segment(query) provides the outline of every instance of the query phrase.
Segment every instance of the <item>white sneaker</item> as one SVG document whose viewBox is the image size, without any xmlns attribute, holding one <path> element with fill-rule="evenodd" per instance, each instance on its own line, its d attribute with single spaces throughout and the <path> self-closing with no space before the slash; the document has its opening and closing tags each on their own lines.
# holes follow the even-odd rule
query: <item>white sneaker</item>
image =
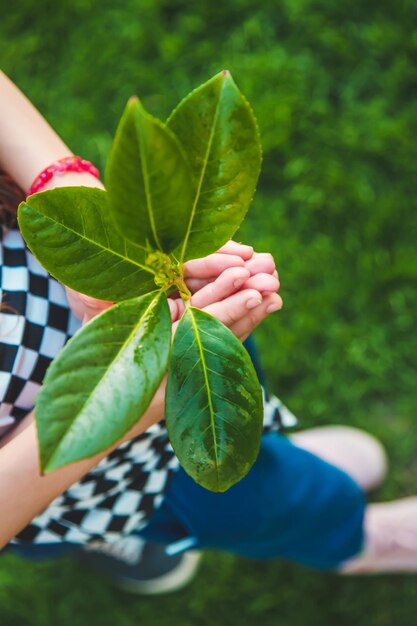
<svg viewBox="0 0 417 626">
<path fill-rule="evenodd" d="M 313 453 L 331 464 L 343 470 L 355 480 L 364 491 L 368 491 L 380 485 L 386 476 L 387 468 L 387 458 L 382 444 L 373 436 L 359 429 L 345 426 L 325 426 L 298 432 L 291 435 L 290 439 L 295 445 Z"/>
<path fill-rule="evenodd" d="M 417 573 L 417 497 L 410 497 L 387 503 L 370 504 L 367 508 L 365 520 L 365 528 L 366 540 L 364 553 L 346 562 L 339 571 L 343 574 L 372 574 L 395 573 Z"/>
</svg>

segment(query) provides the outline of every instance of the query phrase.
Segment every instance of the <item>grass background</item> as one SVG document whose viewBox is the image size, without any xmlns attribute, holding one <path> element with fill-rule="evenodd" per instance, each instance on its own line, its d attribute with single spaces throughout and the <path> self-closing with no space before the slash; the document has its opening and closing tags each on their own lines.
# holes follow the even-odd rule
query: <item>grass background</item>
<svg viewBox="0 0 417 626">
<path fill-rule="evenodd" d="M 308 427 L 328 423 L 355 424 L 375 433 L 385 443 L 392 463 L 389 479 L 374 499 L 387 499 L 417 492 L 416 423 L 417 198 L 415 193 L 417 169 L 417 30 L 417 5 L 414 1 L 368 0 L 233 0 L 218 4 L 209 0 L 126 0 L 122 3 L 88 0 L 68 2 L 21 0 L 4 12 L 0 21 L 0 55 L 2 68 L 13 78 L 74 150 L 103 168 L 114 129 L 128 96 L 137 93 L 151 112 L 163 119 L 187 92 L 226 66 L 252 104 L 258 118 L 264 150 L 264 164 L 257 195 L 240 237 L 260 250 L 272 251 L 279 265 L 285 309 L 265 322 L 256 335 L 271 386 Z M 200 575 L 189 588 L 168 598 L 135 598 L 115 591 L 70 560 L 34 563 L 4 556 L 0 561 L 0 623 L 5 626 L 174 624 L 178 626 L 246 624 L 383 626 L 416 624 L 416 576 L 347 580 L 279 562 L 258 563 L 214 553 L 206 555 Z"/>
</svg>

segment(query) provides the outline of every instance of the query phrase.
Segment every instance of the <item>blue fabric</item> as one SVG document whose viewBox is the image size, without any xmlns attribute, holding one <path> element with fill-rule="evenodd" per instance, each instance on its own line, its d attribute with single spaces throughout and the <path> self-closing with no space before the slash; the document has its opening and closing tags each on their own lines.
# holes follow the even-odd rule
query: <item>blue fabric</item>
<svg viewBox="0 0 417 626">
<path fill-rule="evenodd" d="M 266 382 L 265 375 L 258 356 L 258 351 L 252 336 L 249 336 L 243 343 L 243 344 L 247 351 L 251 359 L 258 377 L 259 381 L 261 385 L 265 386 Z"/>
<path fill-rule="evenodd" d="M 174 476 L 162 505 L 156 512 L 148 525 L 140 534 L 147 539 L 167 544 L 191 537 L 185 544 L 201 548 L 214 548 L 260 559 L 283 558 L 321 569 L 331 569 L 360 551 L 363 543 L 363 519 L 365 504 L 362 491 L 348 475 L 317 457 L 295 446 L 284 437 L 274 433 L 264 436 L 258 460 L 245 478 L 226 492 L 218 494 L 207 491 L 199 486 L 180 468 Z"/>
<path fill-rule="evenodd" d="M 1 550 L 1 554 L 15 554 L 28 559 L 40 560 L 57 558 L 69 555 L 73 555 L 74 553 L 82 551 L 82 547 L 78 545 L 63 542 L 60 544 L 31 544 L 25 545 L 9 544 Z"/>
</svg>

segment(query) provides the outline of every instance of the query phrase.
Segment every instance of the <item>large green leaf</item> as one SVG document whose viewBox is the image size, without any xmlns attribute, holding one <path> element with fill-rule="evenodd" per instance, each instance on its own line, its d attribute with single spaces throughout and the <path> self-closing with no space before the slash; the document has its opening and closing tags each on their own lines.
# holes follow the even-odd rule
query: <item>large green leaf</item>
<svg viewBox="0 0 417 626">
<path fill-rule="evenodd" d="M 109 214 L 107 193 L 101 190 L 85 187 L 63 187 L 30 196 L 19 208 L 19 226 L 28 246 L 40 262 L 53 276 L 66 285 L 78 291 L 97 298 L 112 301 L 118 301 L 152 291 L 155 287 L 152 270 L 145 267 L 145 251 L 125 240 L 118 232 Z"/>
<path fill-rule="evenodd" d="M 167 124 L 177 135 L 188 154 L 197 184 L 191 216 L 183 244 L 180 248 L 179 257 L 186 259 L 203 256 L 212 252 L 231 238 L 241 223 L 250 205 L 259 176 L 261 161 L 261 150 L 256 122 L 250 106 L 238 89 L 228 71 L 223 71 L 188 95 L 171 114 Z"/>
<path fill-rule="evenodd" d="M 166 422 L 171 443 L 183 468 L 196 482 L 213 491 L 224 491 L 237 482 L 247 473 L 257 457 L 262 429 L 263 406 L 261 389 L 252 363 L 245 349 L 228 328 L 206 313 L 191 307 L 185 312 L 175 334 L 170 360 L 166 397 Z"/>
<path fill-rule="evenodd" d="M 68 343 L 49 368 L 43 386 L 36 399 L 35 413 L 38 433 L 42 469 L 49 471 L 80 459 L 86 458 L 106 449 L 123 436 L 138 420 L 150 403 L 166 370 L 171 338 L 171 320 L 166 298 L 157 291 L 118 304 L 104 312 L 79 331 Z"/>
<path fill-rule="evenodd" d="M 148 242 L 153 248 L 157 248 L 166 253 L 172 251 L 181 241 L 186 231 L 192 206 L 193 190 L 192 177 L 189 165 L 183 150 L 175 135 L 161 122 L 147 113 L 136 98 L 131 98 L 121 119 L 110 153 L 105 176 L 105 184 L 109 194 L 112 213 L 121 232 L 133 242 L 146 246 Z"/>
</svg>

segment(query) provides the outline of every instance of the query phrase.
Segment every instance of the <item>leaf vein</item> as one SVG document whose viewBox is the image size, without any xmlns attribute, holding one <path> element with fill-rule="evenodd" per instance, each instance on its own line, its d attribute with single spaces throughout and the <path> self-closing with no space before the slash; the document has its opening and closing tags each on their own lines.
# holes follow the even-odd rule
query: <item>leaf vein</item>
<svg viewBox="0 0 417 626">
<path fill-rule="evenodd" d="M 195 216 L 197 206 L 206 172 L 207 166 L 209 161 L 209 157 L 215 133 L 215 130 L 219 113 L 221 94 L 216 105 L 216 109 L 213 117 L 213 121 L 205 155 L 203 161 L 203 165 L 200 177 L 198 181 L 195 198 L 191 212 L 188 227 L 183 241 L 183 245 L 181 253 L 181 260 L 183 262 L 188 241 Z"/>
<path fill-rule="evenodd" d="M 103 382 L 109 374 L 113 365 L 119 357 L 122 351 L 130 342 L 135 333 L 151 310 L 155 305 L 156 298 L 154 296 L 133 328 L 126 340 L 122 343 L 120 348 L 106 369 L 105 373 L 100 378 L 92 390 L 88 395 L 87 399 L 72 420 L 73 424 L 79 416 L 85 410 L 93 395 L 104 383 Z M 56 445 L 49 462 L 50 464 L 58 453 L 59 456 L 59 449 L 67 434 L 68 428 L 60 438 Z M 157 297 L 161 297 L 161 293 L 159 292 Z"/>
<path fill-rule="evenodd" d="M 102 244 L 100 244 L 84 234 L 79 232 L 75 229 L 70 227 L 63 222 L 58 222 L 47 216 L 37 210 L 32 208 L 32 210 L 36 212 L 42 216 L 42 218 L 50 222 L 55 226 L 58 224 L 59 226 L 80 237 L 97 248 L 101 248 L 101 252 L 107 252 L 122 259 L 127 261 L 145 271 L 154 275 L 156 273 L 149 267 L 141 264 L 135 261 L 125 257 L 121 253 L 114 250 L 115 249 L 107 248 Z"/>
<path fill-rule="evenodd" d="M 199 328 L 196 322 L 192 309 L 188 309 L 188 311 L 194 331 L 197 344 L 200 355 L 200 359 L 202 366 L 204 379 L 207 392 L 208 407 L 210 416 L 210 420 L 214 445 L 213 447 L 215 462 L 217 473 L 219 470 L 219 462 L 217 446 L 216 433 L 215 418 L 214 409 L 211 396 L 211 389 L 208 378 L 205 358 L 204 354 L 204 350 L 199 333 Z"/>
</svg>

